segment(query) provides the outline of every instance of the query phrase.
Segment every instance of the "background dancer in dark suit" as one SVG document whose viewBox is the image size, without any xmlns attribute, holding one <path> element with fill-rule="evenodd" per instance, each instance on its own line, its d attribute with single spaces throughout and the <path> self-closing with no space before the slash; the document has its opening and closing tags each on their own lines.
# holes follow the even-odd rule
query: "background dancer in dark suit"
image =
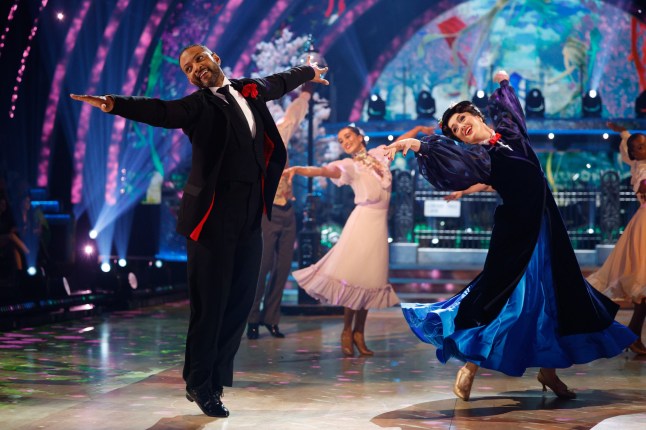
<svg viewBox="0 0 646 430">
<path fill-rule="evenodd" d="M 291 267 L 296 236 L 296 220 L 292 202 L 294 198 L 292 185 L 284 174 L 280 180 L 274 200 L 271 220 L 263 215 L 262 221 L 263 243 L 262 259 L 255 300 L 248 318 L 247 339 L 254 340 L 259 337 L 259 326 L 262 322 L 274 338 L 285 338 L 278 325 L 280 320 L 280 307 L 284 289 Z M 306 83 L 298 97 L 292 101 L 287 108 L 283 117 L 276 124 L 283 141 L 286 146 L 308 112 L 308 107 L 313 91 L 313 84 Z"/>
</svg>

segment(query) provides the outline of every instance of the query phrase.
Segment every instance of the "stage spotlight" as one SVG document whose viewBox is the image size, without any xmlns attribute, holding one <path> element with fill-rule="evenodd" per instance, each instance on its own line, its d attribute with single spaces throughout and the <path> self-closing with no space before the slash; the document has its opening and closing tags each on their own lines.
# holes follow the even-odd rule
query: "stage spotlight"
<svg viewBox="0 0 646 430">
<path fill-rule="evenodd" d="M 543 118 L 545 113 L 545 103 L 544 98 L 541 91 L 537 88 L 530 90 L 526 97 L 525 109 L 525 113 L 527 118 Z"/>
<path fill-rule="evenodd" d="M 585 118 L 597 118 L 601 117 L 602 109 L 602 101 L 600 96 L 596 90 L 592 89 L 586 93 L 583 97 L 582 102 L 582 116 Z"/>
<path fill-rule="evenodd" d="M 126 259 L 122 258 L 121 257 L 118 261 L 118 265 L 121 267 L 125 267 L 127 264 L 127 263 Z"/>
<path fill-rule="evenodd" d="M 98 232 L 95 230 L 93 229 L 89 231 L 89 237 L 92 239 L 96 239 L 98 235 Z"/>
<path fill-rule="evenodd" d="M 46 281 L 46 293 L 48 298 L 52 298 L 57 299 L 68 297 L 71 295 L 71 289 L 68 280 L 64 277 L 49 277 Z"/>
<path fill-rule="evenodd" d="M 138 280 L 136 276 L 133 272 L 129 272 L 127 276 L 129 286 L 134 290 L 135 289 L 137 289 L 138 285 Z"/>
<path fill-rule="evenodd" d="M 71 295 L 71 289 L 68 281 L 66 277 L 62 277 L 63 287 L 65 291 L 68 296 Z"/>
<path fill-rule="evenodd" d="M 639 118 L 646 118 L 646 90 L 645 90 L 638 96 L 635 102 L 635 109 L 636 117 Z"/>
<path fill-rule="evenodd" d="M 106 273 L 110 272 L 111 268 L 110 264 L 107 262 L 103 262 L 100 267 L 103 272 Z"/>
<path fill-rule="evenodd" d="M 156 260 L 154 264 L 156 266 L 154 267 L 160 268 L 164 265 L 163 264 L 162 260 Z"/>
<path fill-rule="evenodd" d="M 59 21 L 63 21 L 65 17 L 64 13 L 60 12 L 59 11 L 56 15 L 56 17 Z"/>
<path fill-rule="evenodd" d="M 485 91 L 481 89 L 480 89 L 475 92 L 473 98 L 472 97 L 472 102 L 486 117 L 487 113 L 487 106 L 488 104 L 487 99 L 487 95 Z"/>
<path fill-rule="evenodd" d="M 30 266 L 27 270 L 28 275 L 33 276 L 35 276 L 37 274 L 37 270 L 34 266 Z"/>
<path fill-rule="evenodd" d="M 548 132 L 548 139 L 553 140 L 555 136 L 554 133 L 550 132 L 549 134 Z"/>
<path fill-rule="evenodd" d="M 95 250 L 93 246 L 89 244 L 87 244 L 83 249 L 84 252 L 87 257 L 88 255 L 88 257 L 93 255 Z"/>
<path fill-rule="evenodd" d="M 416 108 L 417 118 L 424 119 L 429 119 L 434 118 L 436 111 L 436 106 L 435 101 L 430 92 L 426 90 L 424 90 L 419 93 L 416 103 Z"/>
<path fill-rule="evenodd" d="M 607 133 L 603 133 L 602 137 L 603 137 L 604 140 L 607 140 L 609 138 L 609 134 Z"/>
<path fill-rule="evenodd" d="M 377 94 L 372 94 L 370 98 L 368 105 L 368 112 L 369 120 L 377 120 L 381 121 L 385 119 L 386 111 L 386 105 L 384 100 Z"/>
</svg>

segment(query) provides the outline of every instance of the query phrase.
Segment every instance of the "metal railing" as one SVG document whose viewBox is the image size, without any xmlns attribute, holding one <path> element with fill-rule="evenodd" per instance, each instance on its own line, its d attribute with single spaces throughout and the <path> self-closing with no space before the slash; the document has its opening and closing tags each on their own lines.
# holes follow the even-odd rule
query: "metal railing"
<svg viewBox="0 0 646 430">
<path fill-rule="evenodd" d="M 461 205 L 460 216 L 455 218 L 441 217 L 424 217 L 424 202 L 429 199 L 441 199 L 450 193 L 425 189 L 415 191 L 415 224 L 413 234 L 413 241 L 418 243 L 420 247 L 480 249 L 488 249 L 495 208 L 502 202 L 496 193 L 476 193 L 460 198 Z M 594 249 L 601 241 L 600 212 L 601 190 L 593 190 L 561 191 L 553 195 L 560 210 L 574 248 L 579 249 Z M 639 205 L 631 189 L 626 188 L 620 191 L 620 208 L 621 226 L 613 237 L 618 237 L 637 209 Z"/>
</svg>

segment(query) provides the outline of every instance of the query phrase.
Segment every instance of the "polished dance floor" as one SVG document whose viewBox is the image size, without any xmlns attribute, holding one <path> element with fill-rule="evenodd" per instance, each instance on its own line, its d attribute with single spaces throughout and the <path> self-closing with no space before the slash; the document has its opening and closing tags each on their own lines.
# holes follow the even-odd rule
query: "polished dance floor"
<svg viewBox="0 0 646 430">
<path fill-rule="evenodd" d="M 439 364 L 433 347 L 418 342 L 406 325 L 398 308 L 369 313 L 366 341 L 376 351 L 375 357 L 342 358 L 339 344 L 341 316 L 285 316 L 280 326 L 288 338 L 274 340 L 263 327 L 260 340 L 249 341 L 244 337 L 236 362 L 236 387 L 226 390 L 223 400 L 232 413 L 228 419 L 208 418 L 184 398 L 184 386 L 181 376 L 183 348 L 187 319 L 187 302 L 183 301 L 0 334 L 0 429 L 175 429 L 282 429 L 591 429 L 646 429 L 646 358 L 626 352 L 615 358 L 565 369 L 559 374 L 578 394 L 577 400 L 561 401 L 550 392 L 543 393 L 533 370 L 518 379 L 483 370 L 476 379 L 470 403 L 456 399 L 450 390 L 460 363 Z M 618 319 L 625 323 L 631 311 L 622 309 Z"/>
</svg>

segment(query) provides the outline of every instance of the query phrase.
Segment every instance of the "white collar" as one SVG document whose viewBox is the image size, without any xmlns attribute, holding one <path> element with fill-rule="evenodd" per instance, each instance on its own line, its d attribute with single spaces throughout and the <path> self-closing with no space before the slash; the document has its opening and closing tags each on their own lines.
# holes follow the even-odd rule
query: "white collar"
<svg viewBox="0 0 646 430">
<path fill-rule="evenodd" d="M 216 94 L 217 90 L 227 85 L 231 85 L 231 83 L 225 75 L 222 84 L 220 87 L 209 87 L 213 94 Z"/>
<path fill-rule="evenodd" d="M 486 139 L 482 141 L 477 143 L 477 144 L 482 145 L 490 145 L 489 140 L 493 137 L 494 137 L 496 133 L 492 128 L 490 136 Z"/>
</svg>

